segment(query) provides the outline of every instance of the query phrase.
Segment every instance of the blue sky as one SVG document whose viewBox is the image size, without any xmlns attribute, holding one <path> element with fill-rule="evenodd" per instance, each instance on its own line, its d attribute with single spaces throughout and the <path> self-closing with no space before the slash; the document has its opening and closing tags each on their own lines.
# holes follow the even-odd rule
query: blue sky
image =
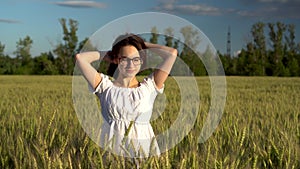
<svg viewBox="0 0 300 169">
<path fill-rule="evenodd" d="M 250 40 L 250 30 L 252 25 L 259 21 L 267 23 L 280 21 L 286 24 L 296 24 L 296 39 L 299 43 L 300 25 L 300 0 L 230 0 L 226 1 L 216 0 L 155 0 L 151 1 L 129 0 L 76 0 L 0 0 L 0 42 L 5 45 L 5 53 L 11 55 L 15 50 L 17 41 L 26 37 L 26 35 L 30 36 L 33 41 L 33 46 L 31 52 L 34 57 L 42 52 L 47 52 L 52 50 L 62 39 L 62 29 L 58 18 L 74 19 L 79 22 L 78 36 L 80 41 L 96 32 L 99 28 L 112 21 L 121 17 L 136 13 L 147 12 L 160 12 L 172 14 L 182 18 L 190 22 L 199 28 L 210 40 L 217 50 L 222 53 L 226 52 L 227 31 L 229 26 L 231 30 L 231 47 L 232 53 L 245 47 L 245 44 Z"/>
</svg>

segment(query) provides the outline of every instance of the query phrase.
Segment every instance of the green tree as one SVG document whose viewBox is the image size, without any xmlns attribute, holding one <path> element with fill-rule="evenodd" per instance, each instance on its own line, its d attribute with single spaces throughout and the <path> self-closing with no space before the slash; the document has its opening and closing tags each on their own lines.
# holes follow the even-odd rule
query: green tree
<svg viewBox="0 0 300 169">
<path fill-rule="evenodd" d="M 0 57 L 3 57 L 4 55 L 4 53 L 5 45 L 0 42 Z"/>
<path fill-rule="evenodd" d="M 33 70 L 34 74 L 43 75 L 51 75 L 58 74 L 58 71 L 56 66 L 55 66 L 53 61 L 52 58 L 53 57 L 51 53 L 50 52 L 48 53 L 41 53 L 41 55 L 34 58 L 34 66 Z"/>
<path fill-rule="evenodd" d="M 164 32 L 166 44 L 164 45 L 171 47 L 173 46 L 173 42 L 174 30 L 172 27 L 169 27 L 165 29 Z"/>
<path fill-rule="evenodd" d="M 8 74 L 9 72 L 9 66 L 10 58 L 6 55 L 4 53 L 5 45 L 2 45 L 1 41 L 0 44 L 0 74 Z"/>
<path fill-rule="evenodd" d="M 199 32 L 196 30 L 195 30 L 190 26 L 186 26 L 182 28 L 181 29 L 180 31 L 183 36 L 184 40 L 184 43 L 182 51 L 180 55 L 180 57 L 189 67 L 193 73 L 194 75 L 198 76 L 207 74 L 204 66 L 202 62 L 206 60 L 203 60 L 203 56 L 201 59 L 197 56 L 202 56 L 201 52 L 202 51 L 195 51 L 193 50 L 198 50 L 198 47 L 201 41 L 200 40 Z"/>
<path fill-rule="evenodd" d="M 180 40 L 179 39 L 175 39 L 174 41 L 173 48 L 178 49 L 176 50 L 180 51 L 179 48 Z"/>
<path fill-rule="evenodd" d="M 232 57 L 226 54 L 224 54 L 224 55 L 219 52 L 218 51 L 218 55 L 221 61 L 226 75 L 236 75 L 236 69 L 237 63 L 236 65 L 237 61 L 236 63 L 237 60 L 237 57 L 232 58 Z"/>
<path fill-rule="evenodd" d="M 152 43 L 158 43 L 158 35 L 159 33 L 156 27 L 154 27 L 156 26 L 152 27 L 151 32 L 151 37 L 149 41 Z"/>
<path fill-rule="evenodd" d="M 287 25 L 288 36 L 287 34 L 285 37 L 286 45 L 288 49 L 293 55 L 296 54 L 297 48 L 295 40 L 296 36 L 295 35 L 295 26 L 294 24 L 291 24 Z"/>
<path fill-rule="evenodd" d="M 248 43 L 247 46 L 247 51 L 246 49 L 244 60 L 241 60 L 245 62 L 243 63 L 244 62 L 240 62 L 241 65 L 244 70 L 243 69 L 242 74 L 249 76 L 251 76 L 255 75 L 256 66 L 255 62 L 256 60 L 255 55 L 255 51 L 254 44 L 252 43 Z"/>
<path fill-rule="evenodd" d="M 219 71 L 220 72 L 219 68 L 220 68 L 217 62 L 217 59 L 218 55 L 212 50 L 210 46 L 207 46 L 206 50 L 205 51 L 202 55 L 203 60 L 205 63 L 206 67 L 205 67 L 207 71 L 210 75 L 218 75 Z"/>
<path fill-rule="evenodd" d="M 294 57 L 295 58 L 290 58 L 287 63 L 287 66 L 289 71 L 289 75 L 292 76 L 298 76 L 300 75 L 299 71 L 300 73 L 300 67 L 297 59 Z"/>
<path fill-rule="evenodd" d="M 285 36 L 284 54 L 283 59 L 283 63 L 285 67 L 285 74 L 289 76 L 298 76 L 299 74 L 299 63 L 297 59 L 297 46 L 295 40 L 296 36 L 295 35 L 295 26 L 294 24 L 290 24 L 286 26 L 287 28 L 287 32 Z"/>
<path fill-rule="evenodd" d="M 252 56 L 253 57 L 253 61 L 252 66 L 254 69 L 253 75 L 265 75 L 265 73 L 267 58 L 266 53 L 267 55 L 266 46 L 266 40 L 264 32 L 265 23 L 259 22 L 252 26 L 251 32 L 253 37 L 254 44 L 253 44 L 254 52 Z"/>
<path fill-rule="evenodd" d="M 80 53 L 82 51 L 90 51 L 99 50 L 94 46 L 93 45 L 90 41 L 89 38 L 86 38 L 80 42 L 76 51 L 76 53 Z"/>
<path fill-rule="evenodd" d="M 60 74 L 72 75 L 73 71 L 73 70 L 75 62 L 74 56 L 76 52 L 76 49 L 78 41 L 77 33 L 78 27 L 78 22 L 72 19 L 69 19 L 69 27 L 67 26 L 66 19 L 63 18 L 59 20 L 63 30 L 63 42 L 57 45 L 56 50 L 55 48 L 54 53 L 57 55 L 56 64 L 58 68 Z"/>
<path fill-rule="evenodd" d="M 221 59 L 225 66 L 224 66 L 226 74 L 230 73 L 231 74 L 242 75 L 255 76 L 259 75 L 280 76 L 298 76 L 300 70 L 299 66 L 300 62 L 300 58 L 299 54 L 300 50 L 300 44 L 297 45 L 295 38 L 295 27 L 293 24 L 287 25 L 279 22 L 273 23 L 266 23 L 258 22 L 252 26 L 251 33 L 253 40 L 246 45 L 246 49 L 242 49 L 239 55 L 235 58 L 227 58 L 221 55 Z M 267 40 L 265 34 L 269 35 Z M 264 29 L 267 24 L 268 29 Z M 232 67 L 231 71 L 229 71 L 229 67 Z"/>
<path fill-rule="evenodd" d="M 33 41 L 28 35 L 23 39 L 19 39 L 16 46 L 16 50 L 14 53 L 16 56 L 16 63 L 17 69 L 15 73 L 20 74 L 31 74 L 32 72 L 33 63 L 32 60 L 30 51 L 33 43 Z"/>
<path fill-rule="evenodd" d="M 282 62 L 282 60 L 284 53 L 283 42 L 284 32 L 286 28 L 284 24 L 280 22 L 277 22 L 276 25 L 273 23 L 269 23 L 268 26 L 270 30 L 269 34 L 272 51 L 269 54 L 269 61 L 270 65 L 269 66 L 269 70 L 271 70 L 271 75 L 278 76 L 283 74 L 284 70 L 284 66 Z"/>
</svg>

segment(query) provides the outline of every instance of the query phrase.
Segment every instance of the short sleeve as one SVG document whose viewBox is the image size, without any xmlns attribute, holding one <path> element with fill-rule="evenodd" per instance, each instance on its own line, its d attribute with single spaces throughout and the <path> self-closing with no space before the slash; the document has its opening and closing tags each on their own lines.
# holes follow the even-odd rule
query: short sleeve
<svg viewBox="0 0 300 169">
<path fill-rule="evenodd" d="M 145 78 L 143 83 L 144 83 L 147 88 L 154 90 L 158 93 L 162 94 L 164 90 L 164 84 L 162 88 L 158 89 L 154 80 L 154 78 L 153 73 L 151 74 L 147 77 Z"/>
<path fill-rule="evenodd" d="M 109 78 L 109 76 L 105 75 L 102 73 L 100 73 L 100 75 L 102 79 L 98 86 L 94 89 L 93 88 L 90 84 L 88 87 L 89 87 L 89 91 L 94 94 L 99 93 L 101 93 L 106 89 L 112 85 L 112 81 Z"/>
</svg>

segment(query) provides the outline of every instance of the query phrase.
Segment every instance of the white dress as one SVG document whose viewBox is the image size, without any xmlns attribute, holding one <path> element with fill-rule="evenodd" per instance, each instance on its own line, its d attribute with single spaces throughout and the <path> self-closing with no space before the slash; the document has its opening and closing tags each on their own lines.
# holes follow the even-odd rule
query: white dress
<svg viewBox="0 0 300 169">
<path fill-rule="evenodd" d="M 116 87 L 107 75 L 101 73 L 102 81 L 93 92 L 95 94 L 99 97 L 101 106 L 101 112 L 104 120 L 101 131 L 100 140 L 100 144 L 103 148 L 107 148 L 114 153 L 120 155 L 130 157 L 147 157 L 160 154 L 159 148 L 154 135 L 153 129 L 150 123 L 150 120 L 152 113 L 154 101 L 158 93 L 163 93 L 163 88 L 157 90 L 152 74 L 147 77 L 140 83 L 139 87 L 134 88 Z"/>
</svg>

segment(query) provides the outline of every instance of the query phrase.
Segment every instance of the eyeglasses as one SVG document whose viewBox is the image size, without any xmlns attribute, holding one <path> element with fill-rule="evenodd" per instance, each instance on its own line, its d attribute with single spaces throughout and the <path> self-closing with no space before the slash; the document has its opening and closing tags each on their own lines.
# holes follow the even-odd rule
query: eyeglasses
<svg viewBox="0 0 300 169">
<path fill-rule="evenodd" d="M 140 57 L 135 57 L 131 59 L 127 57 L 123 57 L 119 58 L 119 64 L 122 65 L 126 65 L 130 62 L 131 62 L 136 66 L 141 65 L 143 62 Z"/>
</svg>

